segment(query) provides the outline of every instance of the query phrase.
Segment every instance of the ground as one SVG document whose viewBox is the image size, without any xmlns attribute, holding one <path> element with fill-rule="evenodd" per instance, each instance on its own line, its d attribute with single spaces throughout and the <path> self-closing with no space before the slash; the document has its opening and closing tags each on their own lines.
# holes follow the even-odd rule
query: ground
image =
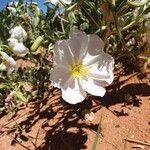
<svg viewBox="0 0 150 150">
<path fill-rule="evenodd" d="M 102 98 L 89 95 L 85 101 L 77 105 L 70 105 L 61 99 L 61 93 L 59 89 L 52 89 L 45 93 L 43 98 L 35 101 L 33 100 L 27 105 L 20 105 L 19 109 L 13 117 L 9 114 L 4 116 L 0 116 L 0 150 L 35 150 L 33 149 L 42 150 L 92 150 L 92 145 L 99 125 L 100 123 L 100 133 L 97 146 L 97 150 L 136 150 L 141 149 L 150 150 L 150 85 L 149 76 L 142 78 L 140 73 L 135 72 L 128 74 L 121 71 L 115 71 L 115 80 L 112 85 L 108 87 L 106 95 Z M 144 144 L 140 143 L 144 141 Z"/>
</svg>

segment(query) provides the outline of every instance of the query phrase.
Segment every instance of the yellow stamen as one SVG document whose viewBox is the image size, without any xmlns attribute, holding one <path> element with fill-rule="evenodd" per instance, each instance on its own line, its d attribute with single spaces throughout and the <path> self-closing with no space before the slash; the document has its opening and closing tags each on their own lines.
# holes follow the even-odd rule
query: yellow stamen
<svg viewBox="0 0 150 150">
<path fill-rule="evenodd" d="M 70 70 L 69 71 L 72 77 L 75 78 L 82 78 L 86 77 L 89 73 L 90 72 L 88 67 L 84 65 L 79 63 L 74 63 L 76 64 L 72 64 L 70 67 Z"/>
</svg>

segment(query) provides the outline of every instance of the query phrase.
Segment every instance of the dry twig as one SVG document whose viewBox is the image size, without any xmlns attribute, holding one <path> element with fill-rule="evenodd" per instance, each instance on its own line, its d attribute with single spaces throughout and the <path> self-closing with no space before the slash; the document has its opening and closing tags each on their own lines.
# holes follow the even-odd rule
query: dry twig
<svg viewBox="0 0 150 150">
<path fill-rule="evenodd" d="M 148 146 L 150 146 L 150 143 L 148 142 L 146 142 L 134 139 L 129 138 L 125 138 L 127 139 L 123 139 L 129 142 L 137 143 L 140 144 Z"/>
</svg>

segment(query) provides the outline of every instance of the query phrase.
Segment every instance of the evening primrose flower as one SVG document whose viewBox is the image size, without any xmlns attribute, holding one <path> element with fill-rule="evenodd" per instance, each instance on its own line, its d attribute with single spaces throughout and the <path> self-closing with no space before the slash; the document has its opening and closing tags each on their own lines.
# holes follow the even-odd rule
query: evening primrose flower
<svg viewBox="0 0 150 150">
<path fill-rule="evenodd" d="M 27 37 L 27 34 L 25 30 L 20 26 L 17 26 L 15 27 L 8 32 L 12 35 L 11 36 L 10 38 L 12 38 L 16 39 L 20 42 L 26 41 Z"/>
<path fill-rule="evenodd" d="M 87 35 L 83 32 L 76 30 L 71 34 L 69 39 L 65 40 L 58 41 L 55 45 L 54 50 L 54 61 L 52 73 L 50 78 L 54 87 L 60 88 L 62 92 L 62 98 L 67 102 L 71 104 L 75 104 L 81 102 L 86 98 L 87 92 L 93 95 L 103 97 L 105 93 L 106 92 L 105 87 L 111 84 L 113 80 L 113 76 L 114 60 L 109 54 L 104 53 L 103 48 L 104 48 L 104 44 L 102 40 L 96 35 L 92 34 L 91 35 Z"/>
<path fill-rule="evenodd" d="M 7 55 L 7 53 L 0 51 L 0 58 L 2 59 L 2 63 L 0 65 L 0 70 L 7 71 L 9 73 L 10 73 L 15 69 L 16 65 L 16 64 L 15 60 L 11 57 Z"/>
</svg>

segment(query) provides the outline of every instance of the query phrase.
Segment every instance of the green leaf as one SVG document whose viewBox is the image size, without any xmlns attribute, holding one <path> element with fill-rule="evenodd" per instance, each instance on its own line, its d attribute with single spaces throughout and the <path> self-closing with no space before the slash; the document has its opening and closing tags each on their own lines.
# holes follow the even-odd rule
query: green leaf
<svg viewBox="0 0 150 150">
<path fill-rule="evenodd" d="M 27 101 L 28 103 L 28 100 L 20 90 L 19 90 L 15 92 L 15 95 L 18 99 L 19 100 L 22 102 L 26 103 Z"/>
<path fill-rule="evenodd" d="M 9 83 L 1 83 L 0 85 L 0 89 L 11 89 L 12 87 L 13 86 Z"/>
</svg>

